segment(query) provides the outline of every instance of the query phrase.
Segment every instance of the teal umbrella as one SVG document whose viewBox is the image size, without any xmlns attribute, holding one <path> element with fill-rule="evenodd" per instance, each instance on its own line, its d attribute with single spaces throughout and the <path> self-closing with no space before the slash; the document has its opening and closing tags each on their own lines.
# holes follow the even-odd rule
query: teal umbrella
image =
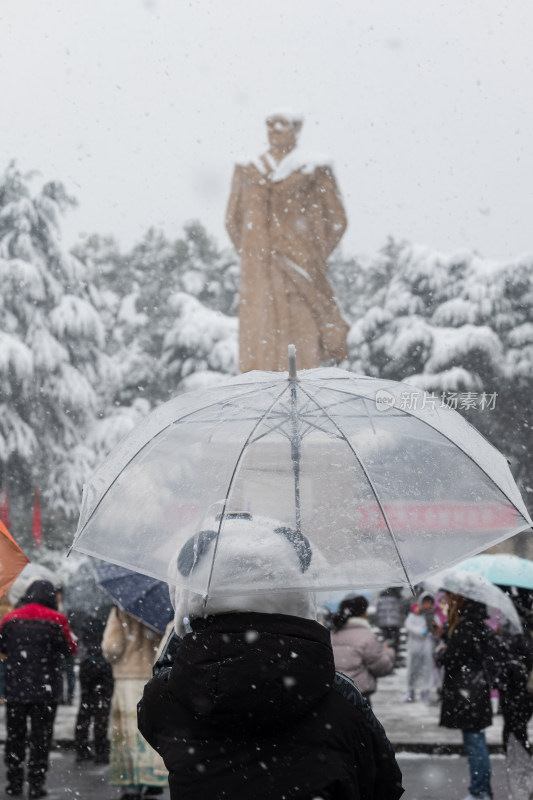
<svg viewBox="0 0 533 800">
<path fill-rule="evenodd" d="M 510 554 L 480 554 L 464 560 L 456 565 L 458 569 L 466 570 L 483 576 L 488 579 L 491 583 L 503 586 L 514 586 L 518 588 L 533 589 L 533 561 Z"/>
</svg>

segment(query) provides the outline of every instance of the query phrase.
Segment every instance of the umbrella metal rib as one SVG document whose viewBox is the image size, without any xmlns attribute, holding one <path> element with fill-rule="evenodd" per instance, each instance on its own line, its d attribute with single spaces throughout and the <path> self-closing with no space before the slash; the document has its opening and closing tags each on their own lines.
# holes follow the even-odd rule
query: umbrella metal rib
<svg viewBox="0 0 533 800">
<path fill-rule="evenodd" d="M 214 544 L 213 558 L 211 562 L 209 576 L 203 602 L 205 608 L 207 604 L 211 584 L 218 546 L 221 528 L 231 490 L 245 451 L 252 439 L 254 433 L 265 417 L 269 414 L 271 410 L 283 394 L 286 386 L 282 390 L 272 402 L 268 409 L 265 410 L 263 414 L 259 416 L 243 444 L 235 463 L 224 500 L 222 511 L 220 515 L 219 525 Z"/>
<path fill-rule="evenodd" d="M 296 528 L 299 534 L 301 531 L 301 515 L 300 492 L 300 471 L 301 449 L 301 438 L 298 432 L 298 415 L 296 391 L 296 383 L 291 380 L 291 434 L 290 438 L 291 448 L 291 458 L 293 466 L 295 499 L 295 508 Z"/>
</svg>

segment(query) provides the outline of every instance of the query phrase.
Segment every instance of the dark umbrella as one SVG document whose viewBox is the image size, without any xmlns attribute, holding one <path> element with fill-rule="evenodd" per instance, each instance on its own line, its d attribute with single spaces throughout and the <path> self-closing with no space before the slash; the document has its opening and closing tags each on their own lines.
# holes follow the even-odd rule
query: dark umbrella
<svg viewBox="0 0 533 800">
<path fill-rule="evenodd" d="M 108 594 L 101 590 L 96 581 L 93 563 L 83 563 L 64 587 L 63 592 L 63 607 L 70 620 L 83 620 L 90 618 L 107 619 L 113 604 Z"/>
<path fill-rule="evenodd" d="M 170 599 L 168 585 L 160 580 L 132 571 L 120 566 L 105 563 L 98 565 L 95 569 L 95 575 L 98 586 L 112 598 L 114 604 L 118 605 L 121 609 L 152 629 L 162 634 L 173 617 L 174 613 Z"/>
</svg>

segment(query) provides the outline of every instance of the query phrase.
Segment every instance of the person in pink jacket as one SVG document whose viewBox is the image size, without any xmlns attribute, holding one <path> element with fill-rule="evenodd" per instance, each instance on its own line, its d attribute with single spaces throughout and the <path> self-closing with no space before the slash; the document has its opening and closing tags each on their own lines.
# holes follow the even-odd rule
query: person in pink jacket
<svg viewBox="0 0 533 800">
<path fill-rule="evenodd" d="M 336 669 L 350 677 L 364 696 L 370 701 L 370 697 L 377 689 L 377 678 L 391 673 L 394 667 L 395 651 L 385 643 L 381 643 L 373 632 L 367 619 L 368 600 L 362 596 L 348 597 L 341 602 L 338 612 L 332 617 L 331 641 Z"/>
</svg>

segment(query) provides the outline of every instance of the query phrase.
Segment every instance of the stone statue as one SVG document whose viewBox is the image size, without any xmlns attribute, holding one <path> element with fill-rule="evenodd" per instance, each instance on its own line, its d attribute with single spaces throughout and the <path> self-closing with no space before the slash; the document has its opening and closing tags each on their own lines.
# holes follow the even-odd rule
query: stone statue
<svg viewBox="0 0 533 800">
<path fill-rule="evenodd" d="M 239 364 L 242 372 L 256 369 L 277 371 L 287 369 L 287 348 L 290 343 L 296 344 L 298 369 L 315 368 L 328 359 L 339 361 L 347 357 L 346 339 L 348 326 L 340 314 L 327 274 L 327 259 L 338 244 L 346 228 L 346 216 L 332 170 L 325 159 L 302 152 L 297 146 L 297 138 L 303 121 L 285 110 L 271 114 L 266 120 L 270 149 L 258 158 L 236 165 L 226 216 L 227 231 L 241 259 L 239 302 Z"/>
</svg>

